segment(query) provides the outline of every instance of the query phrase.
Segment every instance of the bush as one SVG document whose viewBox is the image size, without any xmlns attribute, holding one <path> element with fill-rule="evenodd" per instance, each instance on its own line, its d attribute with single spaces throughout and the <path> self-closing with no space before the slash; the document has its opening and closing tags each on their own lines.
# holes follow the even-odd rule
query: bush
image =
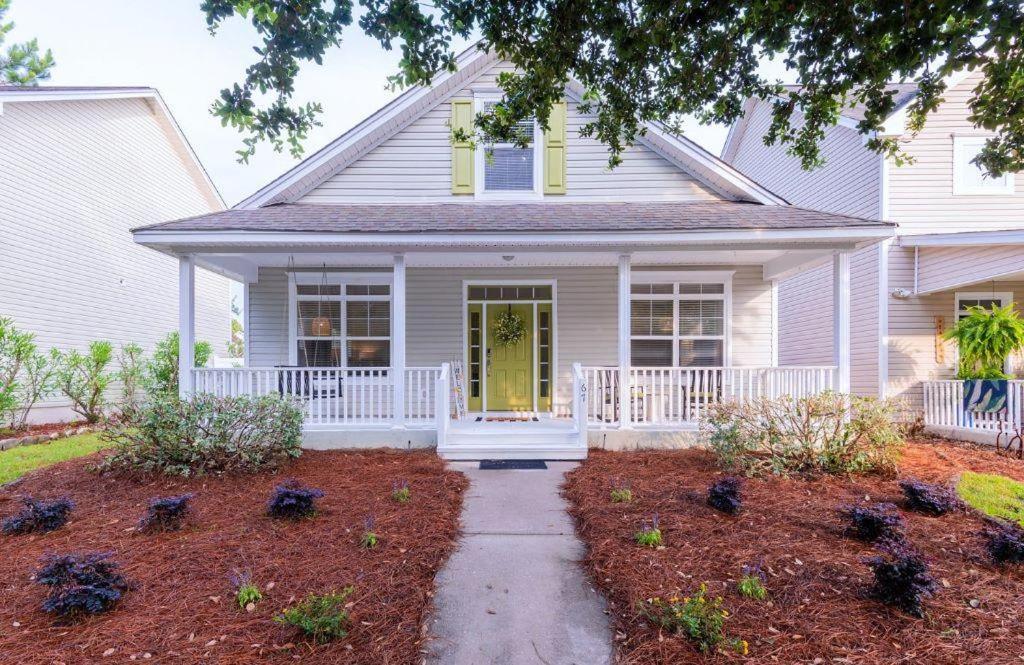
<svg viewBox="0 0 1024 665">
<path fill-rule="evenodd" d="M 325 493 L 318 489 L 310 488 L 304 486 L 296 480 L 289 480 L 277 486 L 268 503 L 267 511 L 269 516 L 279 519 L 289 519 L 296 520 L 313 516 L 317 513 L 316 499 L 323 497 Z"/>
<path fill-rule="evenodd" d="M 730 515 L 735 515 L 740 511 L 742 503 L 740 492 L 742 484 L 738 478 L 731 477 L 727 477 L 717 481 L 709 487 L 707 498 L 708 505 L 715 509 Z"/>
<path fill-rule="evenodd" d="M 130 418 L 140 409 L 140 397 L 141 387 L 144 377 L 143 348 L 137 344 L 130 343 L 121 346 L 117 356 L 117 360 L 119 368 L 116 375 L 121 387 L 120 403 L 119 404 L 121 412 L 123 418 Z"/>
<path fill-rule="evenodd" d="M 202 393 L 186 401 L 167 396 L 155 399 L 143 407 L 131 418 L 107 430 L 102 437 L 113 444 L 114 452 L 101 466 L 104 470 L 158 472 L 169 475 L 190 476 L 208 473 L 250 473 L 279 468 L 285 461 L 300 456 L 302 413 L 292 401 L 275 396 L 221 398 Z"/>
<path fill-rule="evenodd" d="M 105 612 L 113 608 L 128 588 L 126 580 L 116 572 L 118 566 L 109 560 L 109 554 L 94 553 L 47 557 L 42 568 L 37 572 L 36 581 L 51 588 L 48 598 L 43 603 L 43 610 L 65 619 L 75 619 L 87 614 L 95 614 Z"/>
<path fill-rule="evenodd" d="M 649 599 L 640 603 L 640 612 L 658 626 L 673 633 L 684 636 L 695 642 L 702 653 L 716 650 L 725 640 L 724 622 L 729 613 L 722 607 L 723 599 L 719 597 L 708 599 L 706 584 L 701 584 L 697 592 L 683 599 L 673 598 L 666 600 L 657 597 Z M 732 643 L 736 650 L 745 655 L 747 651 L 746 641 L 737 640 Z"/>
<path fill-rule="evenodd" d="M 661 532 L 659 525 L 658 515 L 654 514 L 650 523 L 646 522 L 642 525 L 640 530 L 634 534 L 634 539 L 637 544 L 646 547 L 655 548 L 661 546 L 663 541 Z"/>
<path fill-rule="evenodd" d="M 25 496 L 22 501 L 25 506 L 21 512 L 4 520 L 0 529 L 5 534 L 11 535 L 53 531 L 61 527 L 67 522 L 74 507 L 74 503 L 69 498 L 61 498 L 51 501 L 40 501 Z"/>
<path fill-rule="evenodd" d="M 893 606 L 913 616 L 921 618 L 924 614 L 923 603 L 924 599 L 933 595 L 938 587 L 930 573 L 924 558 L 905 541 L 889 541 L 881 545 L 882 555 L 867 559 L 867 564 L 873 570 L 875 581 L 870 593 L 875 598 L 888 605 Z"/>
<path fill-rule="evenodd" d="M 145 381 L 147 388 L 154 397 L 164 396 L 173 397 L 178 396 L 179 386 L 179 333 L 175 331 L 170 333 L 156 345 L 153 356 L 146 368 L 146 377 Z M 202 367 L 206 365 L 212 354 L 212 346 L 206 341 L 196 341 L 194 345 L 194 358 L 195 366 Z"/>
<path fill-rule="evenodd" d="M 409 487 L 408 481 L 404 480 L 400 482 L 398 481 L 393 482 L 391 498 L 397 502 L 403 504 L 408 502 L 411 498 L 411 491 Z"/>
<path fill-rule="evenodd" d="M 1024 530 L 1014 524 L 1004 523 L 998 523 L 984 533 L 987 542 L 986 545 L 989 555 L 995 563 L 1004 564 L 1008 563 L 1015 564 L 1024 563 Z"/>
<path fill-rule="evenodd" d="M 112 358 L 112 344 L 107 341 L 94 341 L 89 344 L 87 353 L 83 354 L 76 350 L 61 352 L 56 349 L 51 350 L 52 360 L 56 368 L 56 382 L 60 390 L 72 403 L 72 409 L 90 423 L 95 423 L 103 418 L 105 405 L 105 394 L 114 376 L 106 370 Z"/>
<path fill-rule="evenodd" d="M 231 576 L 231 581 L 235 588 L 235 599 L 239 609 L 249 612 L 254 611 L 256 604 L 262 600 L 263 596 L 258 586 L 252 582 L 250 572 L 240 573 L 236 571 Z"/>
<path fill-rule="evenodd" d="M 957 510 L 962 507 L 962 503 L 954 491 L 950 488 L 939 485 L 925 483 L 915 479 L 907 479 L 898 483 L 904 494 L 906 506 L 909 510 L 935 516 L 940 516 L 952 511 Z"/>
<path fill-rule="evenodd" d="M 803 398 L 784 397 L 747 402 L 727 401 L 710 406 L 701 425 L 711 448 L 724 466 L 738 469 L 751 476 L 766 473 L 783 475 L 791 473 L 894 473 L 903 443 L 895 418 L 898 411 L 898 402 L 851 396 L 828 392 Z"/>
<path fill-rule="evenodd" d="M 150 503 L 146 514 L 139 523 L 139 530 L 144 531 L 172 531 L 180 529 L 190 510 L 190 502 L 195 494 L 189 493 L 184 495 L 152 499 Z"/>
<path fill-rule="evenodd" d="M 631 489 L 627 482 L 617 479 L 612 482 L 612 486 L 610 492 L 610 499 L 612 503 L 629 503 L 632 501 L 633 497 Z"/>
<path fill-rule="evenodd" d="M 46 355 L 39 352 L 34 340 L 34 335 L 20 331 L 15 327 L 12 319 L 0 317 L 0 427 L 6 426 L 15 431 L 26 428 L 29 412 L 38 400 L 52 393 L 55 389 L 54 380 L 55 368 Z"/>
<path fill-rule="evenodd" d="M 897 510 L 895 505 L 888 503 L 879 503 L 869 506 L 847 506 L 840 509 L 840 514 L 848 523 L 846 530 L 847 535 L 866 542 L 874 542 L 882 540 L 898 540 L 902 538 L 903 521 Z"/>
<path fill-rule="evenodd" d="M 285 610 L 274 618 L 275 622 L 296 627 L 317 643 L 325 643 L 335 639 L 340 639 L 346 637 L 349 621 L 349 617 L 345 607 L 348 598 L 354 591 L 353 587 L 348 587 L 340 592 L 333 592 L 323 595 L 310 594 L 298 604 Z"/>
</svg>

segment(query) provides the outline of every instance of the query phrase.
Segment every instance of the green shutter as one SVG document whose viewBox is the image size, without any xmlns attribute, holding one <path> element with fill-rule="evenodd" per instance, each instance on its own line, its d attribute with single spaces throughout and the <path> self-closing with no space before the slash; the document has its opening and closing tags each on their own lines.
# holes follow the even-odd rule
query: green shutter
<svg viewBox="0 0 1024 665">
<path fill-rule="evenodd" d="M 562 101 L 557 103 L 553 106 L 548 120 L 549 128 L 544 137 L 544 194 L 565 194 L 566 190 L 567 108 L 566 102 Z"/>
<path fill-rule="evenodd" d="M 467 141 L 457 141 L 453 138 L 452 143 L 451 180 L 452 194 L 474 194 L 474 164 L 473 145 Z M 451 127 L 453 132 L 457 129 L 461 129 L 468 134 L 473 131 L 473 100 L 464 100 L 456 99 L 451 102 L 452 113 L 451 120 Z"/>
</svg>

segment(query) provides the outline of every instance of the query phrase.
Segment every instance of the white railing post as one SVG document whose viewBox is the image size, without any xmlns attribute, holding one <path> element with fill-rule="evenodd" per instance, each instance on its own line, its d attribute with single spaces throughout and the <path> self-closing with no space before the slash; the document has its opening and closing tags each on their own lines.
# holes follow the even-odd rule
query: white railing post
<svg viewBox="0 0 1024 665">
<path fill-rule="evenodd" d="M 446 441 L 450 416 L 450 392 L 449 379 L 450 367 L 449 363 L 442 363 L 440 375 L 437 379 L 435 386 L 435 419 L 437 434 L 437 446 L 440 450 L 446 445 Z"/>
<path fill-rule="evenodd" d="M 587 407 L 588 386 L 580 363 L 574 363 L 572 367 L 573 379 L 573 415 L 575 422 L 579 439 L 579 445 L 585 448 L 588 444 L 587 429 L 588 418 Z"/>
<path fill-rule="evenodd" d="M 630 373 L 631 363 L 631 255 L 622 253 L 619 257 L 618 268 L 618 341 L 619 385 L 618 396 L 619 428 L 624 429 L 632 428 L 631 405 Z"/>
<path fill-rule="evenodd" d="M 179 357 L 178 362 L 179 396 L 184 399 L 194 392 L 194 367 L 195 363 L 194 352 L 195 306 L 194 292 L 195 288 L 195 266 L 194 257 L 189 255 L 179 257 Z"/>
<path fill-rule="evenodd" d="M 393 415 L 395 427 L 400 427 L 404 425 L 405 417 L 404 409 L 405 397 L 406 333 L 406 263 L 404 254 L 395 254 L 394 259 L 392 293 L 392 349 L 391 370 L 393 385 Z"/>
</svg>

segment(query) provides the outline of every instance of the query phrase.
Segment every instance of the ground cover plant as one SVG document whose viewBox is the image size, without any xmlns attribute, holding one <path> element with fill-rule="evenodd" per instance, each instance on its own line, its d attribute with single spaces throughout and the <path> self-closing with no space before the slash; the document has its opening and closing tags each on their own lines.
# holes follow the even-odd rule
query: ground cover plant
<svg viewBox="0 0 1024 665">
<path fill-rule="evenodd" d="M 650 521 L 645 520 L 640 529 L 635 533 L 633 537 L 636 543 L 644 547 L 655 548 L 661 546 L 663 541 L 662 533 L 659 527 L 659 522 L 658 515 L 654 514 Z"/>
<path fill-rule="evenodd" d="M 1019 564 L 1024 563 L 1024 529 L 1012 523 L 996 524 L 984 532 L 989 557 L 998 564 Z"/>
<path fill-rule="evenodd" d="M 904 503 L 909 510 L 933 516 L 940 516 L 961 508 L 962 504 L 954 491 L 946 485 L 930 483 L 911 478 L 901 481 L 900 485 L 905 497 Z"/>
<path fill-rule="evenodd" d="M 152 499 L 149 503 L 147 512 L 140 521 L 139 526 L 140 531 L 172 531 L 180 529 L 190 512 L 190 504 L 195 494 L 187 493 L 182 495 Z"/>
<path fill-rule="evenodd" d="M 894 504 L 888 503 L 879 503 L 868 505 L 852 505 L 841 508 L 839 512 L 847 523 L 846 532 L 851 537 L 870 543 L 883 540 L 899 540 L 903 538 L 903 521 Z"/>
<path fill-rule="evenodd" d="M 880 544 L 880 555 L 867 559 L 867 563 L 874 575 L 874 583 L 870 591 L 871 595 L 884 603 L 895 607 L 913 616 L 920 618 L 924 616 L 924 601 L 936 592 L 938 585 L 931 573 L 923 555 L 905 540 L 892 540 Z"/>
<path fill-rule="evenodd" d="M 0 524 L 0 530 L 3 534 L 10 535 L 33 533 L 45 533 L 58 529 L 66 524 L 74 507 L 73 501 L 66 497 L 48 501 L 35 499 L 31 497 L 22 497 L 23 508 L 20 512 L 5 519 Z"/>
<path fill-rule="evenodd" d="M 736 469 L 748 476 L 802 474 L 891 473 L 895 471 L 904 439 L 895 422 L 899 407 L 896 401 L 850 396 L 828 392 L 802 398 L 783 397 L 745 402 L 724 401 L 708 408 L 701 426 L 710 447 L 724 467 Z"/>
<path fill-rule="evenodd" d="M 275 617 L 275 621 L 297 628 L 307 637 L 318 643 L 323 643 L 347 637 L 350 620 L 345 604 L 354 591 L 354 587 L 348 587 L 341 591 L 308 595 L 300 602 L 286 609 L 282 613 Z"/>
<path fill-rule="evenodd" d="M 695 643 L 701 652 L 713 652 L 726 641 L 724 623 L 729 614 L 723 607 L 723 599 L 719 597 L 708 597 L 706 584 L 702 584 L 692 594 L 683 598 L 675 597 L 664 600 L 659 597 L 640 602 L 640 610 L 647 619 L 656 625 L 670 632 L 686 637 Z M 737 639 L 734 643 L 740 653 L 746 654 L 746 642 Z"/>
<path fill-rule="evenodd" d="M 630 503 L 633 499 L 632 491 L 628 483 L 619 479 L 615 479 L 612 483 L 612 487 L 610 491 L 610 499 L 612 503 Z"/>
<path fill-rule="evenodd" d="M 1024 619 L 1024 566 L 994 563 L 982 533 L 991 527 L 984 516 L 972 511 L 955 511 L 940 518 L 903 511 L 904 535 L 923 558 L 937 585 L 934 595 L 921 598 L 925 619 L 919 619 L 874 597 L 875 575 L 867 561 L 882 554 L 875 544 L 849 539 L 840 507 L 902 502 L 899 477 L 912 477 L 931 484 L 948 485 L 966 471 L 1001 475 L 1024 483 L 1024 466 L 989 449 L 913 440 L 906 445 L 895 478 L 880 474 L 794 476 L 787 478 L 771 474 L 744 480 L 744 511 L 729 520 L 704 505 L 705 489 L 721 472 L 715 455 L 705 450 L 618 452 L 591 451 L 588 460 L 568 475 L 564 492 L 588 550 L 584 562 L 595 585 L 604 591 L 617 635 L 618 662 L 632 664 L 742 661 L 727 640 L 705 656 L 689 638 L 667 631 L 644 615 L 638 604 L 652 598 L 684 598 L 703 582 L 710 598 L 723 597 L 726 639 L 743 639 L 749 643 L 748 663 L 880 663 L 917 662 L 942 665 L 1013 662 L 1023 650 L 1019 627 Z M 632 537 L 637 525 L 656 512 L 665 538 L 661 548 L 638 548 Z M 762 601 L 740 592 L 739 585 L 758 564 L 770 595 Z M 607 490 L 612 479 L 629 476 L 635 499 L 630 504 L 610 504 Z"/>
<path fill-rule="evenodd" d="M 263 599 L 263 595 L 259 587 L 252 580 L 251 574 L 247 572 L 243 573 L 236 572 L 231 575 L 231 581 L 235 588 L 235 602 L 239 608 L 248 612 L 254 611 L 257 604 Z"/>
<path fill-rule="evenodd" d="M 717 481 L 710 486 L 707 493 L 707 502 L 709 506 L 721 512 L 731 515 L 737 514 L 742 506 L 741 494 L 742 480 L 732 477 L 727 477 Z"/>
<path fill-rule="evenodd" d="M 36 575 L 36 583 L 49 587 L 49 594 L 42 604 L 42 610 L 52 614 L 65 621 L 73 621 L 86 615 L 107 612 L 114 608 L 128 589 L 128 582 L 118 571 L 118 565 L 112 561 L 110 553 L 87 553 L 89 554 L 48 555 Z"/>
<path fill-rule="evenodd" d="M 131 417 L 104 432 L 103 436 L 115 452 L 104 460 L 103 468 L 111 471 L 189 476 L 214 473 L 237 472 L 248 473 L 277 468 L 301 454 L 301 411 L 293 402 L 276 396 L 252 397 L 245 396 L 222 398 L 207 394 L 200 394 L 188 400 L 180 400 L 175 397 L 156 397 Z"/>
<path fill-rule="evenodd" d="M 402 482 L 394 481 L 392 489 L 392 498 L 399 503 L 407 503 L 411 498 L 411 491 L 409 487 L 408 481 L 403 480 Z"/>
<path fill-rule="evenodd" d="M 744 565 L 741 577 L 737 584 L 737 589 L 741 596 L 758 600 L 764 600 L 768 597 L 768 592 L 765 584 L 766 576 L 760 563 L 753 565 Z"/>
<path fill-rule="evenodd" d="M 191 478 L 158 475 L 132 476 L 91 472 L 97 458 L 75 460 L 30 473 L 16 487 L 0 489 L 0 516 L 16 512 L 22 495 L 72 497 L 76 504 L 72 522 L 63 529 L 33 537 L 3 537 L 0 576 L 4 584 L 0 606 L 0 652 L 3 662 L 34 664 L 144 661 L 148 652 L 152 662 L 259 664 L 308 663 L 409 664 L 421 662 L 425 638 L 422 629 L 436 573 L 454 547 L 465 477 L 447 469 L 434 452 L 308 451 L 287 466 L 286 476 L 324 491 L 322 519 L 283 522 L 266 518 L 266 499 L 282 480 L 281 472 L 214 475 Z M 113 551 L 121 572 L 132 585 L 113 611 L 70 626 L 54 627 L 54 616 L 41 610 L 46 590 L 31 579 L 45 554 Z M 272 618 L 310 594 L 322 594 L 354 584 L 346 638 L 319 645 L 291 627 L 276 623 Z M 133 529 L 151 497 L 196 493 L 192 501 L 197 517 L 187 529 L 142 537 Z M 233 571 L 246 571 L 263 596 L 250 611 L 239 607 L 231 577 Z M 357 543 L 362 520 L 369 512 L 375 516 L 375 529 L 386 535 L 369 556 Z M 415 500 L 400 506 L 384 491 L 395 477 L 407 478 L 416 491 Z"/>
<path fill-rule="evenodd" d="M 316 500 L 324 497 L 324 491 L 304 486 L 301 482 L 291 479 L 276 486 L 267 505 L 267 514 L 273 518 L 295 520 L 313 517 L 317 512 Z"/>
</svg>

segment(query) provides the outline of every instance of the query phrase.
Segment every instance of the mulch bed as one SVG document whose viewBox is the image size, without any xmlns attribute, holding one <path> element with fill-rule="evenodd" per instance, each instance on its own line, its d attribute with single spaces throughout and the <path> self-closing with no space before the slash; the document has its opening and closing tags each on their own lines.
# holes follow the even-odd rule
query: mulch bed
<svg viewBox="0 0 1024 665">
<path fill-rule="evenodd" d="M 395 664 L 420 662 L 426 615 L 436 572 L 454 547 L 466 478 L 447 469 L 433 452 L 365 451 L 306 452 L 279 474 L 174 480 L 162 477 L 139 481 L 87 471 L 97 457 L 76 460 L 30 474 L 16 485 L 0 490 L 0 515 L 6 516 L 19 510 L 18 495 L 29 494 L 42 498 L 69 496 L 77 503 L 70 524 L 54 532 L 37 536 L 0 536 L 0 661 L 7 663 L 81 663 L 101 660 L 124 661 L 250 663 L 278 662 Z M 47 590 L 30 579 L 44 553 L 111 552 L 133 587 L 113 611 L 69 626 L 58 625 L 39 608 Z M 311 645 L 293 629 L 272 622 L 274 614 L 308 593 L 342 589 L 353 584 L 350 636 L 328 645 Z M 326 492 L 318 517 L 294 523 L 275 521 L 265 516 L 266 502 L 274 486 L 289 477 Z M 133 530 L 151 498 L 195 491 L 191 521 L 182 531 L 145 536 Z M 251 614 L 236 607 L 230 575 L 236 570 L 249 572 L 265 596 Z M 360 549 L 358 541 L 371 514 L 382 543 L 374 550 Z M 408 480 L 413 499 L 402 505 L 390 499 L 393 480 Z"/>
<path fill-rule="evenodd" d="M 844 537 L 835 508 L 866 499 L 901 504 L 902 494 L 895 479 L 872 477 L 745 480 L 743 512 L 730 518 L 705 506 L 706 488 L 723 474 L 707 451 L 592 452 L 588 461 L 569 475 L 565 489 L 580 535 L 589 547 L 585 564 L 610 601 L 621 663 L 666 663 L 734 661 L 796 663 L 1020 663 L 1024 648 L 1024 568 L 999 568 L 988 561 L 979 533 L 984 522 L 968 511 L 934 518 L 901 510 L 909 538 L 925 555 L 942 587 L 926 604 L 926 619 L 914 619 L 865 596 L 873 578 L 863 559 L 876 554 L 870 545 Z M 707 581 L 710 595 L 721 595 L 731 616 L 726 619 L 726 636 L 749 641 L 749 657 L 722 653 L 703 656 L 688 639 L 660 632 L 636 612 L 636 601 L 654 596 L 686 595 Z M 1024 463 L 978 448 L 923 440 L 907 445 L 899 475 L 951 483 L 962 470 L 997 473 L 1024 481 Z M 768 574 L 769 601 L 749 600 L 735 592 L 742 565 L 760 561 Z M 654 512 L 658 514 L 666 546 L 660 550 L 640 548 L 631 537 Z M 609 493 L 614 478 L 630 483 L 635 498 L 631 504 L 610 504 Z"/>
</svg>

